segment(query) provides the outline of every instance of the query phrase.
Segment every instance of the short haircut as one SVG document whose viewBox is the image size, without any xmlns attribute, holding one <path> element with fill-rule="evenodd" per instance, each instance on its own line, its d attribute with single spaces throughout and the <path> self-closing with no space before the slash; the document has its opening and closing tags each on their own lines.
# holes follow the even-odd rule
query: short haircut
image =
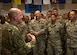
<svg viewBox="0 0 77 55">
<path fill-rule="evenodd" d="M 53 16 L 58 17 L 54 14 L 53 14 L 50 16 L 55 15 Z"/>
<path fill-rule="evenodd" d="M 16 11 L 10 11 L 8 14 L 9 19 L 10 18 L 14 18 L 14 13 L 15 15 Z"/>
<path fill-rule="evenodd" d="M 50 9 L 48 12 L 52 12 Z"/>
<path fill-rule="evenodd" d="M 53 8 L 52 10 L 59 10 L 57 8 Z"/>
<path fill-rule="evenodd" d="M 75 14 L 77 14 L 77 10 L 71 10 L 75 12 Z"/>
</svg>

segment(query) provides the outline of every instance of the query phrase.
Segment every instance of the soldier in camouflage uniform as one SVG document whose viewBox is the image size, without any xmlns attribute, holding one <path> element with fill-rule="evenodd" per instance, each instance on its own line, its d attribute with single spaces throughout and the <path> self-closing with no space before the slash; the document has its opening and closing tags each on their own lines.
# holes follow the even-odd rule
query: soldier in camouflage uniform
<svg viewBox="0 0 77 55">
<path fill-rule="evenodd" d="M 0 54 L 1 54 L 2 42 L 2 27 L 0 22 Z"/>
<path fill-rule="evenodd" d="M 65 24 L 63 18 L 62 19 L 61 15 L 58 14 L 58 9 L 57 8 L 53 8 L 52 10 L 52 14 L 55 14 L 57 18 L 56 19 L 57 21 L 61 23 L 64 28 Z M 61 39 L 63 52 L 64 52 L 64 49 L 65 49 L 64 46 L 64 40 L 65 32 L 64 30 L 62 35 L 61 33 L 62 38 Z M 65 53 L 62 54 L 64 55 Z"/>
<path fill-rule="evenodd" d="M 29 30 L 29 25 L 30 19 L 29 21 L 29 16 L 24 15 L 23 20 L 25 24 L 26 27 L 25 32 L 26 30 L 26 35 L 31 32 Z M 33 55 L 33 49 L 32 47 L 32 51 L 27 54 L 28 55 Z M 27 39 L 27 38 L 26 36 L 26 42 L 31 41 Z"/>
<path fill-rule="evenodd" d="M 68 17 L 68 13 L 63 14 L 62 16 L 64 23 L 67 23 L 69 21 Z"/>
<path fill-rule="evenodd" d="M 29 16 L 25 16 L 24 14 L 23 22 L 24 20 L 26 27 L 27 25 L 26 30 L 27 28 L 27 33 L 31 32 L 29 30 L 29 23 L 30 21 Z"/>
<path fill-rule="evenodd" d="M 63 27 L 61 23 L 56 20 L 56 16 L 55 15 L 51 15 L 51 22 L 49 22 L 47 27 L 48 33 L 48 39 L 47 50 L 47 54 L 50 55 L 62 55 L 62 45 L 61 40 L 62 36 L 61 35 L 63 31 Z"/>
<path fill-rule="evenodd" d="M 27 38 L 27 34 L 31 33 L 29 31 L 29 17 L 24 15 L 23 20 L 20 24 L 17 25 L 17 26 L 20 30 L 22 32 L 22 36 L 25 40 L 25 42 L 29 42 L 30 40 Z M 32 50 L 33 50 L 32 48 L 30 53 L 30 51 L 26 54 L 28 55 L 32 55 L 33 54 Z"/>
<path fill-rule="evenodd" d="M 30 21 L 33 20 L 35 15 L 34 16 L 34 12 L 31 12 L 30 15 Z"/>
<path fill-rule="evenodd" d="M 50 9 L 47 13 L 47 19 L 49 19 L 52 14 L 52 11 Z"/>
<path fill-rule="evenodd" d="M 2 42 L 2 28 L 1 19 L 1 15 L 0 18 L 0 54 L 1 54 Z"/>
<path fill-rule="evenodd" d="M 58 9 L 57 8 L 53 8 L 52 13 L 53 14 L 55 14 L 57 18 L 56 18 L 60 23 L 64 25 L 63 19 L 59 16 L 58 11 Z"/>
<path fill-rule="evenodd" d="M 77 16 L 76 18 L 77 11 L 70 11 L 69 15 L 70 21 L 66 23 L 66 35 L 67 33 L 66 37 L 67 39 L 65 40 L 67 40 L 66 44 L 67 48 L 67 54 L 65 55 L 77 55 Z"/>
<path fill-rule="evenodd" d="M 32 22 L 30 22 L 29 29 L 30 29 L 30 33 L 36 36 L 36 46 L 35 50 L 36 48 L 38 49 L 34 52 L 37 53 L 34 55 L 44 55 L 45 47 L 46 36 L 45 33 L 47 23 L 45 19 L 40 18 L 41 16 L 41 14 L 39 10 L 35 11 L 35 13 L 36 19 L 32 20 Z"/>
<path fill-rule="evenodd" d="M 8 15 L 11 21 L 9 24 L 3 25 L 2 34 L 2 55 L 23 55 L 27 55 L 27 50 L 29 50 L 34 46 L 31 44 L 35 44 L 34 38 L 32 37 L 31 41 L 27 43 L 25 41 L 22 36 L 22 32 L 21 31 L 17 26 L 22 20 L 23 16 L 21 10 L 17 8 L 11 8 L 9 11 Z M 31 36 L 29 33 L 27 36 Z M 4 53 L 5 53 L 6 54 L 4 54 Z"/>
<path fill-rule="evenodd" d="M 5 22 L 5 17 L 2 15 L 0 15 L 0 53 L 1 55 L 2 45 L 2 32 L 3 26 Z"/>
</svg>

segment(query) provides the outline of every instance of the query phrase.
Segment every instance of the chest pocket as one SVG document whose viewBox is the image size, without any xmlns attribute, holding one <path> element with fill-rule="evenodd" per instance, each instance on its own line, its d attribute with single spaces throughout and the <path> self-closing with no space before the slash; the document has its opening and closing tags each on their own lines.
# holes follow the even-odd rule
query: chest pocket
<svg viewBox="0 0 77 55">
<path fill-rule="evenodd" d="M 35 23 L 32 25 L 32 29 L 35 31 L 39 31 L 41 28 L 39 27 L 41 27 L 39 23 Z"/>
<path fill-rule="evenodd" d="M 55 32 L 58 33 L 60 32 L 61 28 L 61 26 L 60 25 L 56 25 L 54 28 Z"/>
</svg>

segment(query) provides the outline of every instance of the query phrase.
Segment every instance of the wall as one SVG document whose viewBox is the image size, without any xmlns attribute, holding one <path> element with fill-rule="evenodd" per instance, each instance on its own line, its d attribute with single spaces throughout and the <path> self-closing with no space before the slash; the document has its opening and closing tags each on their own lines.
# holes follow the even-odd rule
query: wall
<svg viewBox="0 0 77 55">
<path fill-rule="evenodd" d="M 58 8 L 59 12 L 60 15 L 64 13 L 66 13 L 73 9 L 76 9 L 77 8 L 77 4 L 53 4 L 49 5 L 42 5 L 42 13 L 45 14 L 47 14 L 45 13 L 49 10 L 51 10 L 55 7 Z M 6 12 L 12 7 L 16 7 L 14 6 L 16 5 L 9 3 L 4 4 L 0 3 L 0 8 L 1 9 L 1 8 L 4 9 L 5 13 Z M 25 5 L 24 4 L 16 6 L 19 8 L 25 13 L 25 12 L 24 8 L 25 10 Z M 29 13 L 27 13 L 25 14 L 29 15 Z M 0 10 L 0 11 L 1 11 L 1 10 Z"/>
</svg>

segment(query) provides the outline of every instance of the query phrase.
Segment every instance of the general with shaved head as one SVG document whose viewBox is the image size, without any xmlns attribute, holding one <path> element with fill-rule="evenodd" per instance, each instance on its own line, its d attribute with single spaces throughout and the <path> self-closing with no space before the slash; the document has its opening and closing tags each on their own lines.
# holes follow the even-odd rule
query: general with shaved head
<svg viewBox="0 0 77 55">
<path fill-rule="evenodd" d="M 27 55 L 27 54 L 29 50 L 31 50 L 33 46 L 32 45 L 34 41 L 33 40 L 32 38 L 31 41 L 30 41 L 26 43 L 24 36 L 25 38 L 26 34 L 23 36 L 23 32 L 24 33 L 26 32 L 22 31 L 21 30 L 18 26 L 21 22 L 23 17 L 22 11 L 20 9 L 16 8 L 11 8 L 8 13 L 8 15 L 10 19 L 10 24 L 9 22 L 8 26 L 2 26 L 6 29 L 3 29 L 2 34 L 2 38 L 3 36 L 2 41 L 2 55 Z M 29 42 L 29 46 L 28 44 Z M 21 24 L 21 26 L 22 26 L 22 25 Z M 24 28 L 23 27 L 23 29 L 24 29 Z M 26 28 L 25 27 L 25 29 L 26 29 Z M 29 35 L 30 37 L 30 34 Z M 34 44 L 35 44 L 35 43 L 34 42 Z M 30 46 L 31 46 L 31 47 L 30 48 Z M 27 51 L 27 50 L 28 50 L 28 51 Z"/>
<path fill-rule="evenodd" d="M 23 15 L 21 10 L 17 8 L 11 8 L 8 13 L 8 15 L 10 19 L 11 20 L 17 22 L 15 23 L 20 23 L 22 21 Z"/>
<path fill-rule="evenodd" d="M 66 51 L 67 51 L 66 55 L 77 55 L 77 18 L 76 14 L 77 16 L 77 11 L 75 10 L 73 10 L 69 12 L 69 16 L 70 20 L 67 22 L 65 28 L 66 26 L 66 32 L 67 36 L 65 37 L 67 37 L 66 42 L 67 40 L 66 44 L 67 46 L 66 47 Z"/>
<path fill-rule="evenodd" d="M 45 33 L 46 31 L 45 32 L 46 28 L 47 23 L 46 20 L 41 18 L 41 12 L 38 10 L 36 10 L 35 13 L 36 19 L 32 20 L 32 22 L 30 22 L 29 29 L 30 29 L 30 33 L 34 34 L 36 37 L 36 49 L 35 47 L 36 52 L 33 54 L 38 55 L 44 55 L 45 53 L 44 54 L 45 50 L 46 45 L 45 47 L 46 35 Z M 40 50 L 40 48 L 41 48 L 41 49 Z"/>
</svg>

